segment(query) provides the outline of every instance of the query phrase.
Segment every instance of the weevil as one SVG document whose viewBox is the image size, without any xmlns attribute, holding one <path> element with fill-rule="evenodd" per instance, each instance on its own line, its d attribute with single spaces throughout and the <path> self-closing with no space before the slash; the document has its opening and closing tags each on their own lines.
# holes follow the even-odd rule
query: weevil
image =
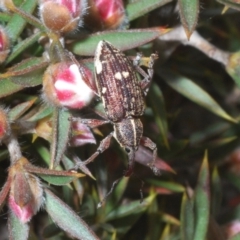
<svg viewBox="0 0 240 240">
<path fill-rule="evenodd" d="M 125 176 L 130 176 L 133 170 L 135 154 L 140 144 L 151 149 L 153 152 L 153 158 L 150 166 L 156 175 L 160 171 L 153 165 L 157 156 L 157 148 L 155 143 L 148 138 L 143 136 L 143 126 L 140 118 L 143 114 L 145 109 L 144 96 L 151 80 L 153 75 L 153 67 L 154 61 L 157 57 L 156 53 L 151 55 L 148 65 L 148 75 L 139 65 L 142 56 L 138 54 L 134 61 L 132 61 L 122 52 L 106 41 L 100 41 L 96 50 L 94 62 L 96 87 L 97 87 L 97 92 L 102 101 L 106 116 L 106 121 L 90 119 L 84 119 L 81 121 L 91 127 L 95 127 L 110 122 L 113 126 L 114 131 L 102 140 L 97 150 L 90 158 L 86 160 L 86 163 L 93 161 L 96 157 L 110 146 L 111 138 L 114 137 L 120 145 L 128 153 L 129 165 L 125 173 Z M 137 72 L 144 76 L 143 80 L 139 82 Z"/>
</svg>

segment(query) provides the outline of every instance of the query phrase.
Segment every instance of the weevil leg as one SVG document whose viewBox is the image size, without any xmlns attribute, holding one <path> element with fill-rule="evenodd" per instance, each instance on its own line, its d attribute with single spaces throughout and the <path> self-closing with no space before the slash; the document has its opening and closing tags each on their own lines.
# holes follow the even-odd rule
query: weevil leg
<svg viewBox="0 0 240 240">
<path fill-rule="evenodd" d="M 95 128 L 109 123 L 109 121 L 107 120 L 92 119 L 88 119 L 76 118 L 72 117 L 71 120 L 71 121 L 75 122 L 79 122 L 84 124 L 91 128 Z"/>
<path fill-rule="evenodd" d="M 135 163 L 135 150 L 133 149 L 128 149 L 128 166 L 127 170 L 124 171 L 124 175 L 125 177 L 129 177 L 133 172 L 134 167 Z"/>
<path fill-rule="evenodd" d="M 133 64 L 138 72 L 145 78 L 141 81 L 141 87 L 145 94 L 146 95 L 148 91 L 148 89 L 152 79 L 154 71 L 153 70 L 153 66 L 155 61 L 158 57 L 158 55 L 156 54 L 151 54 L 149 58 L 148 64 L 148 68 L 147 73 L 140 67 L 141 57 L 142 59 L 142 54 L 137 54 L 136 58 L 133 60 Z"/>
<path fill-rule="evenodd" d="M 90 162 L 94 161 L 94 160 L 96 157 L 107 149 L 109 148 L 111 141 L 111 139 L 113 135 L 113 133 L 110 133 L 108 136 L 101 141 L 99 146 L 95 153 L 90 157 L 86 160 L 84 162 L 85 165 L 89 164 Z"/>
<path fill-rule="evenodd" d="M 155 175 L 160 175 L 160 170 L 155 166 L 155 162 L 157 157 L 157 147 L 155 143 L 150 139 L 146 137 L 142 137 L 140 143 L 145 147 L 147 147 L 153 151 L 153 156 L 152 160 L 149 164 L 150 167 Z"/>
</svg>

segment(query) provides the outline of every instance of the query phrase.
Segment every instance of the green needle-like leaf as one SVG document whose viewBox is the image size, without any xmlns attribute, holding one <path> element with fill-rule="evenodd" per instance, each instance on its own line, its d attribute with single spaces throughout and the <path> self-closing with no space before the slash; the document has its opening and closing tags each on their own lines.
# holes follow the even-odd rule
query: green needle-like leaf
<svg viewBox="0 0 240 240">
<path fill-rule="evenodd" d="M 69 234 L 69 235 L 78 239 L 91 240 L 97 240 L 99 239 L 95 234 L 81 218 L 67 205 L 51 192 L 49 190 L 45 190 L 45 204 L 46 210 L 51 217 L 54 222 L 61 228 Z"/>
<path fill-rule="evenodd" d="M 178 0 L 179 4 L 179 11 L 181 19 L 182 24 L 186 33 L 188 39 L 190 39 L 190 37 L 193 31 L 194 31 L 197 24 L 199 11 L 199 0 Z"/>
<path fill-rule="evenodd" d="M 229 121 L 236 123 L 237 121 L 234 119 L 223 110 L 218 104 L 206 91 L 189 79 L 185 77 L 178 75 L 175 73 L 168 71 L 170 70 L 164 70 L 162 69 L 158 72 L 168 85 L 169 85 L 175 90 L 189 99 L 194 102 L 210 111 L 215 114 Z"/>
<path fill-rule="evenodd" d="M 207 153 L 206 151 L 203 161 L 199 174 L 198 181 L 198 183 L 195 189 L 194 197 L 195 223 L 194 236 L 193 240 L 205 240 L 206 238 L 207 231 L 209 222 L 210 212 L 210 188 L 209 169 Z"/>
<path fill-rule="evenodd" d="M 151 11 L 172 1 L 173 0 L 137 0 L 139 1 L 134 1 L 128 4 L 127 3 L 126 10 L 127 16 L 129 21 L 131 21 Z"/>
<path fill-rule="evenodd" d="M 27 23 L 22 17 L 17 14 L 14 14 L 11 19 L 8 23 L 7 27 L 10 38 L 12 42 L 15 42 L 24 29 Z M 37 5 L 38 1 L 36 0 L 27 0 L 21 5 L 21 9 L 28 13 L 32 13 L 35 9 Z"/>
<path fill-rule="evenodd" d="M 193 239 L 194 229 L 194 215 L 193 208 L 194 204 L 193 203 L 193 199 L 192 199 L 188 196 L 186 192 L 183 195 L 181 207 L 181 211 L 180 220 L 181 223 L 180 227 L 181 235 L 181 240 L 191 240 Z"/>
<path fill-rule="evenodd" d="M 93 56 L 95 53 L 96 48 L 99 41 L 104 40 L 108 41 L 113 44 L 114 44 L 114 46 L 123 51 L 123 50 L 127 50 L 138 47 L 151 41 L 155 39 L 161 35 L 169 31 L 169 29 L 159 27 L 159 28 L 136 29 L 132 30 L 126 30 L 108 31 L 102 32 L 95 34 L 93 34 L 88 37 L 77 42 L 76 42 L 70 46 L 70 50 L 74 53 L 78 55 Z"/>
<path fill-rule="evenodd" d="M 71 122 L 69 119 L 71 115 L 68 111 L 61 109 L 55 109 L 54 115 L 53 118 L 53 133 L 51 149 L 51 166 L 49 167 L 56 167 L 60 162 L 65 150 L 68 143 L 69 138 L 69 134 L 71 126 Z"/>
</svg>

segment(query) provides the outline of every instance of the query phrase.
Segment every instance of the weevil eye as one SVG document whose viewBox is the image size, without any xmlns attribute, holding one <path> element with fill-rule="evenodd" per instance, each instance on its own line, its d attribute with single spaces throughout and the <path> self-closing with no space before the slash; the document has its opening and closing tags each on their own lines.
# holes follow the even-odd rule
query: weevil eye
<svg viewBox="0 0 240 240">
<path fill-rule="evenodd" d="M 126 153 L 130 153 L 131 151 L 131 149 L 127 147 L 125 149 Z"/>
</svg>

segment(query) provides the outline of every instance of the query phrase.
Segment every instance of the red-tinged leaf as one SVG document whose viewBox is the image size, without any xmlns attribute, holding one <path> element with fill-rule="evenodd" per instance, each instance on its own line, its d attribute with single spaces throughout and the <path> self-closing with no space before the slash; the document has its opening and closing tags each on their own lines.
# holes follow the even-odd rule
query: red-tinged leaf
<svg viewBox="0 0 240 240">
<path fill-rule="evenodd" d="M 194 198 L 195 217 L 195 221 L 194 240 L 205 240 L 206 238 L 208 228 L 210 213 L 210 180 L 209 169 L 207 153 L 206 151 L 203 161 L 199 174 L 198 181 L 198 183 L 195 189 Z"/>
<path fill-rule="evenodd" d="M 75 171 L 61 171 L 44 168 L 40 168 L 35 166 L 31 164 L 28 164 L 23 167 L 29 172 L 34 173 L 38 175 L 43 179 L 49 183 L 55 185 L 60 186 L 65 185 L 71 182 L 75 179 L 80 177 L 84 177 L 85 175 L 81 173 L 79 173 Z"/>
<path fill-rule="evenodd" d="M 29 231 L 29 225 L 27 223 L 23 223 L 10 211 L 9 210 L 8 223 L 8 228 L 9 236 L 9 240 L 26 240 L 28 239 Z"/>
<path fill-rule="evenodd" d="M 172 192 L 184 192 L 185 190 L 185 188 L 180 184 L 174 182 L 166 181 L 162 181 L 151 179 L 147 181 L 155 186 L 167 189 L 171 191 Z"/>
<path fill-rule="evenodd" d="M 72 237 L 74 237 L 78 239 L 91 240 L 97 240 L 99 239 L 86 223 L 67 205 L 63 202 L 56 196 L 53 193 L 46 189 L 45 192 L 45 206 L 46 210 L 56 224 L 65 231 Z"/>
<path fill-rule="evenodd" d="M 14 121 L 18 119 L 21 116 L 35 103 L 36 99 L 36 98 L 31 100 L 17 105 L 9 111 L 9 117 L 10 121 Z"/>
<path fill-rule="evenodd" d="M 78 146 L 82 146 L 89 143 L 90 144 L 96 144 L 96 140 L 90 129 L 87 125 L 82 123 L 79 121 L 73 121 L 72 124 L 72 132 L 71 145 L 76 147 Z"/>
<path fill-rule="evenodd" d="M 127 15 L 129 21 L 131 21 L 150 12 L 151 11 L 172 1 L 173 0 L 140 0 L 136 1 L 133 1 L 128 3 L 126 7 L 126 11 Z"/>
<path fill-rule="evenodd" d="M 86 38 L 74 43 L 70 46 L 70 50 L 74 53 L 78 55 L 93 56 L 95 53 L 96 48 L 98 44 L 101 40 L 105 40 L 111 43 L 113 43 L 116 48 L 122 51 L 132 49 L 147 43 L 153 40 L 169 31 L 169 29 L 158 27 L 154 28 L 138 29 L 128 30 L 106 31 L 93 34 Z"/>
<path fill-rule="evenodd" d="M 8 79 L 12 81 L 12 82 L 25 87 L 31 87 L 42 84 L 42 75 L 48 64 L 43 58 L 39 58 L 33 57 L 32 58 L 26 59 L 12 67 L 6 72 L 2 74 L 0 74 L 0 79 L 2 81 L 1 79 Z"/>
<path fill-rule="evenodd" d="M 11 179 L 12 178 L 8 177 L 6 182 L 2 188 L 0 194 L 0 206 L 1 208 L 6 199 L 8 195 L 10 189 L 11 183 Z"/>
<path fill-rule="evenodd" d="M 68 111 L 61 109 L 55 109 L 53 119 L 53 124 L 52 122 L 53 128 L 53 132 L 51 146 L 51 159 L 50 168 L 56 167 L 60 162 L 63 155 L 67 146 L 69 139 L 69 135 L 71 127 L 70 114 Z"/>
<path fill-rule="evenodd" d="M 179 9 L 181 21 L 187 36 L 188 40 L 189 40 L 191 35 L 195 29 L 197 24 L 199 11 L 199 0 L 178 0 L 179 5 Z"/>
<path fill-rule="evenodd" d="M 157 193 L 163 195 L 169 195 L 174 193 L 170 190 L 165 188 L 159 187 L 155 188 L 154 187 L 155 193 Z"/>
<path fill-rule="evenodd" d="M 144 147 L 140 146 L 137 152 L 135 154 L 135 161 L 145 166 L 149 166 L 150 162 L 151 164 L 153 153 Z M 160 158 L 157 157 L 156 161 L 155 162 L 155 166 L 157 169 L 173 173 L 175 173 L 175 171 L 165 162 Z"/>
</svg>

